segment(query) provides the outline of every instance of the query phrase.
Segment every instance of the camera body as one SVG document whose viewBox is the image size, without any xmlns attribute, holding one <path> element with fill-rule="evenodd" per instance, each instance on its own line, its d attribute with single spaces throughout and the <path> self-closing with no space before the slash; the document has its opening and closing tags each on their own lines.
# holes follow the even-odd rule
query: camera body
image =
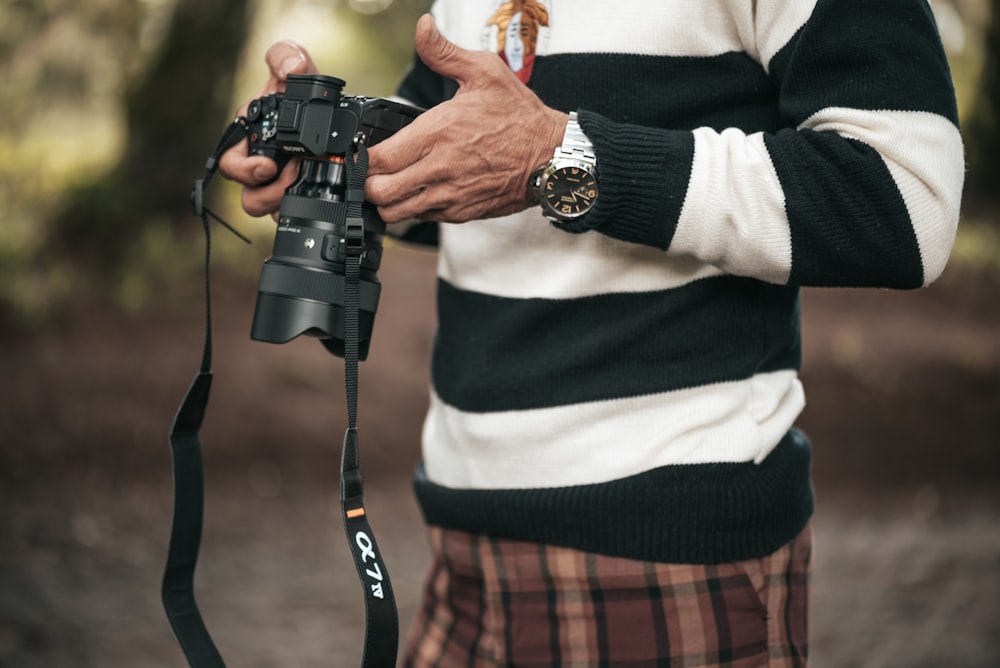
<svg viewBox="0 0 1000 668">
<path fill-rule="evenodd" d="M 420 109 L 386 99 L 341 95 L 345 81 L 326 75 L 291 75 L 283 94 L 273 94 L 252 100 L 248 105 L 247 124 L 250 154 L 271 157 L 281 169 L 294 157 L 302 157 L 297 181 L 287 189 L 281 201 L 273 251 L 262 267 L 251 335 L 251 339 L 281 344 L 303 335 L 317 337 L 331 353 L 343 357 L 347 202 L 345 161 L 357 142 L 371 147 L 404 127 L 421 113 Z M 385 226 L 372 204 L 362 204 L 364 230 L 360 269 L 359 300 L 359 360 L 367 357 L 381 287 L 377 275 L 382 255 Z"/>
</svg>

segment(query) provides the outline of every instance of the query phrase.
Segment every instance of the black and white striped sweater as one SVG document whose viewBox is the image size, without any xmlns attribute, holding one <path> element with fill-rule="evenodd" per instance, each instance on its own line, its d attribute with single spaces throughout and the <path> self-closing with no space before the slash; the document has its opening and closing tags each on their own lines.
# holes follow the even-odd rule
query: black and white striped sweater
<svg viewBox="0 0 1000 668">
<path fill-rule="evenodd" d="M 708 563 L 764 556 L 795 536 L 811 516 L 810 445 L 793 426 L 805 402 L 800 382 L 799 286 L 870 286 L 913 288 L 931 283 L 943 270 L 954 237 L 964 170 L 953 87 L 932 15 L 925 0 L 618 0 L 549 0 L 529 85 L 551 108 L 578 111 L 582 127 L 596 147 L 601 188 L 597 206 L 581 224 L 553 227 L 536 208 L 506 218 L 440 227 L 439 322 L 433 357 L 431 405 L 423 433 L 423 463 L 415 478 L 418 497 L 430 524 L 656 561 Z M 501 1 L 439 0 L 432 9 L 443 35 L 464 47 L 496 49 L 496 28 L 487 27 Z M 417 62 L 401 85 L 400 96 L 424 107 L 442 102 L 455 88 Z"/>
</svg>

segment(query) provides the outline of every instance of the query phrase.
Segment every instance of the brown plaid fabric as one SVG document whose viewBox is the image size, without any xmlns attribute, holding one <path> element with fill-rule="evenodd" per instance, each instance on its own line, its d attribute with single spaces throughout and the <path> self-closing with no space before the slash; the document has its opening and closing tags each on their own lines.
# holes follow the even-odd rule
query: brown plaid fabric
<svg viewBox="0 0 1000 668">
<path fill-rule="evenodd" d="M 572 549 L 479 536 L 452 530 L 430 529 L 434 559 L 426 581 L 423 604 L 410 635 L 404 666 L 542 666 L 797 667 L 807 665 L 807 612 L 811 557 L 811 532 L 808 526 L 797 538 L 773 554 L 759 559 L 716 565 L 684 565 L 651 563 L 580 552 Z"/>
</svg>

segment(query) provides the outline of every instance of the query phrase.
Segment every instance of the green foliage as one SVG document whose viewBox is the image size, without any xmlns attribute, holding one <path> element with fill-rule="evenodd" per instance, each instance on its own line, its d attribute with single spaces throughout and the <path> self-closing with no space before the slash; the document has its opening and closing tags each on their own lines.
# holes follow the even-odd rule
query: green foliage
<svg viewBox="0 0 1000 668">
<path fill-rule="evenodd" d="M 203 248 L 200 222 L 189 212 L 188 193 L 220 131 L 241 104 L 257 94 L 267 77 L 262 55 L 272 42 L 289 37 L 308 47 L 321 72 L 346 79 L 348 94 L 390 95 L 412 56 L 414 24 L 431 0 L 27 0 L 7 0 L 0 4 L 0 75 L 4 84 L 5 121 L 0 131 L 0 320 L 37 326 L 60 318 L 92 297 L 113 298 L 128 309 L 163 303 L 179 280 L 199 270 Z M 998 119 L 997 0 L 939 0 L 934 8 L 952 10 L 955 48 L 950 51 L 971 165 L 970 182 L 979 174 L 996 175 Z M 256 273 L 274 235 L 271 220 L 249 221 L 239 206 L 239 188 L 217 178 L 213 195 L 221 214 L 260 242 L 250 250 L 221 231 L 214 235 L 217 265 L 247 275 Z M 997 217 L 978 216 L 979 225 L 963 225 L 955 258 L 981 257 L 969 249 L 984 248 L 982 228 Z"/>
<path fill-rule="evenodd" d="M 134 2 L 95 0 L 68 7 L 54 1 L 37 8 L 47 20 L 38 35 L 24 40 L 15 63 L 22 63 L 18 99 L 29 103 L 23 115 L 25 130 L 5 128 L 4 180 L 15 180 L 24 169 L 26 153 L 38 156 L 37 186 L 19 192 L 8 204 L 12 218 L 33 221 L 31 255 L 12 255 L 11 271 L 34 277 L 34 284 L 48 287 L 30 294 L 0 294 L 0 305 L 16 323 L 20 312 L 63 312 L 68 303 L 84 303 L 92 296 L 118 295 L 118 286 L 136 284 L 135 276 L 145 274 L 162 280 L 160 264 L 145 250 L 153 239 L 163 245 L 159 252 L 168 257 L 177 253 L 174 228 L 181 216 L 190 215 L 189 186 L 216 140 L 216 129 L 230 113 L 230 102 L 236 62 L 247 31 L 247 0 L 218 0 L 208 4 L 195 0 L 148 0 L 140 7 Z M 70 285 L 48 279 L 68 273 L 76 277 Z M 110 19 L 127 15 L 130 7 L 135 20 L 114 22 Z M 0 240 L 0 254 L 17 245 Z M 64 158 L 68 153 L 77 160 L 71 165 Z M 35 14 L 21 12 L 27 22 Z M 140 265 L 134 258 L 148 256 Z"/>
<path fill-rule="evenodd" d="M 262 54 L 276 38 L 294 38 L 312 50 L 321 71 L 347 79 L 349 93 L 389 95 L 412 54 L 412 31 L 417 17 L 430 6 L 429 0 L 212 0 L 11 0 L 0 5 L 0 68 L 5 84 L 6 122 L 0 126 L 0 291 L 0 319 L 8 324 L 42 326 L 95 298 L 111 298 L 130 309 L 161 302 L 170 287 L 200 269 L 203 245 L 200 222 L 189 211 L 188 192 L 233 110 L 258 91 L 266 78 Z M 251 251 L 225 233 L 215 233 L 215 262 L 239 273 L 255 273 L 271 242 L 272 224 L 248 221 L 239 206 L 238 188 L 217 178 L 212 199 L 226 217 L 260 241 Z"/>
<path fill-rule="evenodd" d="M 142 14 L 137 0 L 91 0 L 83 3 L 70 0 L 17 0 L 0 5 L 0 66 L 4 83 L 5 122 L 0 126 L 0 214 L 5 222 L 0 227 L 0 318 L 15 325 L 39 325 L 62 316 L 85 280 L 60 258 L 46 224 L 59 209 L 66 189 L 111 161 L 121 147 L 120 111 L 107 101 L 120 96 L 130 71 L 126 63 L 135 63 L 141 50 L 139 39 Z"/>
<path fill-rule="evenodd" d="M 137 0 L 90 0 L 83 2 L 68 0 L 9 0 L 0 7 L 0 52 L 5 92 L 5 121 L 0 138 L 16 134 L 37 123 L 37 113 L 46 109 L 85 110 L 98 98 L 119 91 L 128 73 L 127 65 L 137 59 L 125 57 L 140 50 L 139 35 L 142 16 Z"/>
</svg>

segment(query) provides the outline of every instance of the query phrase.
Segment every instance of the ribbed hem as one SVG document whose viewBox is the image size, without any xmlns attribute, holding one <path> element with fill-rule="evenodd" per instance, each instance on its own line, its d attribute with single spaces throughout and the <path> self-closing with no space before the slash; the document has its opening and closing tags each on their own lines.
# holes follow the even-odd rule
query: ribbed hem
<svg viewBox="0 0 1000 668">
<path fill-rule="evenodd" d="M 802 433 L 792 430 L 759 466 L 751 463 L 668 466 L 607 483 L 559 488 L 488 490 L 447 488 L 430 482 L 419 467 L 415 477 L 415 490 L 427 524 L 517 540 L 540 542 L 613 556 L 668 563 L 713 564 L 756 558 L 770 554 L 794 538 L 807 524 L 813 512 L 813 494 L 810 475 L 811 448 Z M 530 453 L 526 453 L 525 464 L 530 464 Z"/>
<path fill-rule="evenodd" d="M 581 127 L 596 149 L 599 191 L 596 207 L 582 220 L 555 224 L 567 232 L 597 231 L 617 239 L 667 249 L 673 237 L 684 201 L 690 176 L 694 149 L 694 135 L 688 131 L 658 130 L 613 122 L 595 113 L 581 110 L 579 116 Z"/>
</svg>

